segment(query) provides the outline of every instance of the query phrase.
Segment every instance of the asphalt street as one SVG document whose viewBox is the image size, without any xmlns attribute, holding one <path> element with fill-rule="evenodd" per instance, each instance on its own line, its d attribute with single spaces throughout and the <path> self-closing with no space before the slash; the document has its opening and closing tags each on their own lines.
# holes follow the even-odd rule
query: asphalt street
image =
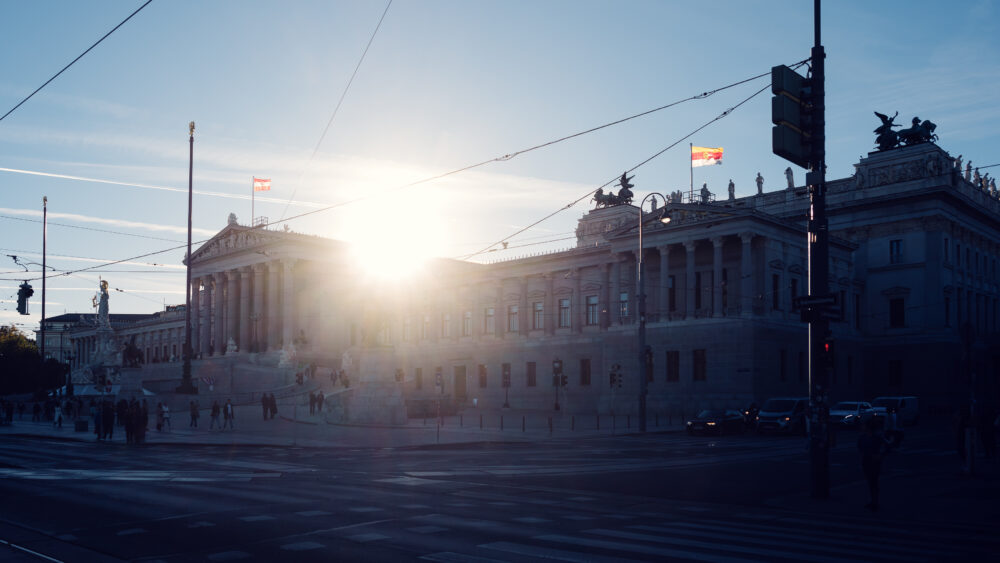
<svg viewBox="0 0 1000 563">
<path fill-rule="evenodd" d="M 962 476 L 947 430 L 911 429 L 902 448 L 887 459 L 883 476 L 883 509 L 875 514 L 864 509 L 867 495 L 851 433 L 844 435 L 831 454 L 831 498 L 811 500 L 803 437 L 743 435 L 693 438 L 681 432 L 556 438 L 515 442 L 493 441 L 386 447 L 304 447 L 182 443 L 135 446 L 6 434 L 0 442 L 0 493 L 5 503 L 0 525 L 0 559 L 7 561 L 404 561 L 409 560 L 454 561 L 979 561 L 995 560 L 1000 550 L 997 466 L 983 461 L 978 476 Z"/>
</svg>

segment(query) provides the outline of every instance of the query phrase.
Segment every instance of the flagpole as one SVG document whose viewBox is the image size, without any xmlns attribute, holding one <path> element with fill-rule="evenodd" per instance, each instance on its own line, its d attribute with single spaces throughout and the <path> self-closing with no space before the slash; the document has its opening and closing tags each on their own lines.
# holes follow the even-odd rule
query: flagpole
<svg viewBox="0 0 1000 563">
<path fill-rule="evenodd" d="M 254 177 L 252 177 L 251 185 L 252 199 L 252 204 L 251 217 L 250 226 L 253 227 L 254 225 L 254 221 L 255 207 L 254 209 L 255 201 Z"/>
<path fill-rule="evenodd" d="M 692 159 L 693 151 L 693 143 L 689 143 L 689 152 L 688 156 L 690 173 L 690 182 L 689 203 L 693 201 L 693 157 Z"/>
</svg>

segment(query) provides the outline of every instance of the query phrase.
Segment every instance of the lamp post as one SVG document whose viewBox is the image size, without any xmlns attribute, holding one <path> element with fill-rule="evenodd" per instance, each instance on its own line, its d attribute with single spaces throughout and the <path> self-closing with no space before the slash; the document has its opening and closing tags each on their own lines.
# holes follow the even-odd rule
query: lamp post
<svg viewBox="0 0 1000 563">
<path fill-rule="evenodd" d="M 670 217 L 665 214 L 667 198 L 656 192 L 652 192 L 644 197 L 639 206 L 638 223 L 637 283 L 638 287 L 638 342 L 640 391 L 639 396 L 639 432 L 646 432 L 646 399 L 648 391 L 647 369 L 646 338 L 645 330 L 646 318 L 646 299 L 644 283 L 643 236 L 643 215 L 642 208 L 648 198 L 659 195 L 665 203 L 658 219 L 661 223 L 669 223 Z"/>
<path fill-rule="evenodd" d="M 188 214 L 187 246 L 186 257 L 186 285 L 185 290 L 186 296 L 185 319 L 185 337 L 183 353 L 182 382 L 175 392 L 185 394 L 197 394 L 197 388 L 192 384 L 191 361 L 192 346 L 191 341 L 191 256 L 192 234 L 193 169 L 193 149 L 195 124 L 192 120 L 189 125 L 189 181 Z"/>
</svg>

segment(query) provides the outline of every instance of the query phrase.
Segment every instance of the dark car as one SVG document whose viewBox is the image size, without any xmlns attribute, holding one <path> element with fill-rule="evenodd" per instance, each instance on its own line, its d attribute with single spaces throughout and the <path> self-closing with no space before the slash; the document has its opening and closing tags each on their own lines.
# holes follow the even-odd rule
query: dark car
<svg viewBox="0 0 1000 563">
<path fill-rule="evenodd" d="M 698 415 L 686 422 L 686 428 L 689 434 L 701 433 L 721 435 L 727 433 L 741 433 L 744 429 L 744 417 L 742 413 L 736 410 L 730 409 L 702 410 Z"/>
</svg>

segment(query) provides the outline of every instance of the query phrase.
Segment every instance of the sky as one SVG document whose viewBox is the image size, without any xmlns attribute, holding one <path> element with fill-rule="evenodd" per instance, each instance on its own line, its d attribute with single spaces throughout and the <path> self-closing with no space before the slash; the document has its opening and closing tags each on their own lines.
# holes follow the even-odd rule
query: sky
<svg viewBox="0 0 1000 563">
<path fill-rule="evenodd" d="M 184 301 L 183 247 L 186 242 L 190 120 L 196 122 L 193 168 L 193 239 L 196 247 L 225 227 L 229 213 L 250 224 L 252 176 L 272 178 L 271 192 L 257 192 L 253 212 L 282 228 L 351 242 L 382 263 L 396 256 L 437 256 L 492 262 L 573 247 L 576 221 L 594 207 L 587 194 L 662 151 L 633 172 L 636 197 L 689 188 L 689 144 L 724 148 L 723 165 L 694 169 L 694 180 L 724 199 L 731 178 L 739 198 L 756 192 L 754 176 L 763 174 L 766 192 L 783 188 L 786 162 L 770 152 L 770 67 L 805 60 L 813 43 L 813 1 L 542 1 L 513 0 L 223 1 L 155 0 L 0 123 L 0 324 L 36 330 L 41 314 L 42 198 L 48 197 L 46 315 L 92 311 L 91 300 L 101 279 L 109 280 L 111 313 L 151 313 Z M 822 41 L 827 53 L 827 178 L 847 177 L 860 157 L 874 150 L 875 111 L 935 121 L 942 148 L 979 166 L 1000 163 L 1000 38 L 993 29 L 1000 11 L 998 2 L 868 1 L 841 0 L 823 5 Z M 0 115 L 8 111 L 139 7 L 143 1 L 74 1 L 0 2 Z M 581 136 L 429 182 L 409 185 L 764 74 L 758 79 Z M 15 312 L 17 287 L 26 278 L 35 288 L 28 317 Z M 505 239 L 509 249 L 485 251 Z M 805 171 L 793 166 L 800 185 Z"/>
</svg>

